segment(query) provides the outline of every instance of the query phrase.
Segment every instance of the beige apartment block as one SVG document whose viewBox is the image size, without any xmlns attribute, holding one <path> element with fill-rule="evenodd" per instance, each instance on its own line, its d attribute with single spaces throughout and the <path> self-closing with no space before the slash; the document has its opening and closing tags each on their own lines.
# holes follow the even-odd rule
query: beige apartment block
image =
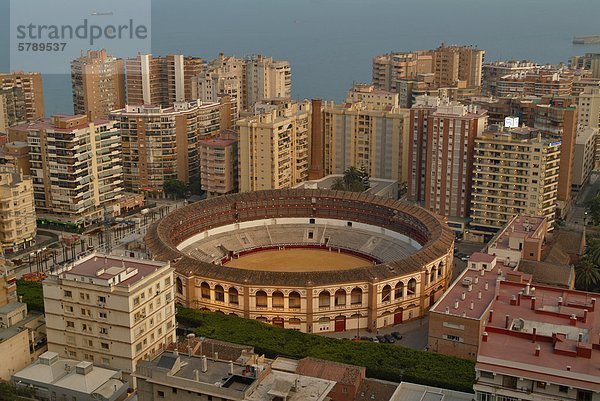
<svg viewBox="0 0 600 401">
<path fill-rule="evenodd" d="M 483 64 L 482 69 L 482 94 L 490 96 L 497 96 L 497 89 L 498 81 L 501 77 L 518 73 L 525 73 L 529 71 L 535 70 L 540 68 L 540 66 L 533 62 L 524 60 L 522 61 L 511 60 L 509 61 L 496 61 Z"/>
<path fill-rule="evenodd" d="M 372 66 L 372 81 L 376 88 L 394 92 L 398 92 L 398 81 L 416 79 L 419 74 L 432 74 L 434 69 L 433 58 L 433 51 L 416 51 L 414 52 L 393 52 L 373 57 Z"/>
<path fill-rule="evenodd" d="M 543 68 L 545 69 L 537 69 L 524 72 L 519 72 L 503 76 L 497 80 L 496 93 L 496 97 L 503 97 L 510 96 L 514 97 L 529 96 L 537 96 L 539 97 L 547 95 L 562 96 L 571 96 L 574 78 L 572 73 L 568 71 L 551 69 Z"/>
<path fill-rule="evenodd" d="M 36 217 L 34 203 L 33 183 L 31 177 L 24 176 L 20 171 L 10 167 L 0 167 L 0 248 L 1 246 L 0 255 L 14 252 L 25 248 L 34 243 L 37 230 L 36 223 Z"/>
<path fill-rule="evenodd" d="M 308 178 L 310 145 L 309 147 L 311 106 L 310 101 L 294 102 L 289 101 L 277 106 L 265 106 L 265 112 L 239 120 L 238 125 L 240 133 L 239 142 L 239 191 L 244 192 L 271 189 L 280 189 L 292 187 Z"/>
<path fill-rule="evenodd" d="M 44 116 L 44 103 L 42 81 L 41 73 L 29 73 L 20 71 L 9 73 L 0 73 L 0 96 L 3 100 L 0 104 L 0 109 L 4 109 L 0 115 L 0 121 L 4 119 L 4 131 L 9 127 L 16 124 L 34 120 Z"/>
<path fill-rule="evenodd" d="M 29 147 L 27 142 L 16 141 L 4 143 L 4 146 L 0 146 L 0 164 L 11 166 L 27 176 L 31 175 L 29 156 Z"/>
<path fill-rule="evenodd" d="M 582 126 L 577 134 L 574 152 L 574 161 L 572 187 L 573 191 L 578 191 L 587 183 L 592 172 L 595 166 L 596 144 L 599 133 L 598 128 L 585 127 L 584 129 Z"/>
<path fill-rule="evenodd" d="M 539 130 L 526 127 L 508 128 L 497 126 L 491 126 L 488 130 L 475 139 L 472 186 L 471 221 L 471 232 L 478 235 L 491 236 L 508 222 L 516 214 L 525 214 L 535 216 L 546 216 L 550 228 L 555 218 L 559 179 L 559 170 L 561 150 L 561 138 L 553 139 L 545 138 Z"/>
<path fill-rule="evenodd" d="M 163 57 L 155 57 L 151 54 L 138 54 L 136 58 L 126 59 L 126 69 L 127 105 L 148 105 L 168 107 L 177 102 L 193 101 L 197 99 L 195 85 L 195 77 L 204 71 L 206 64 L 203 60 L 199 58 L 180 55 L 170 55 Z"/>
<path fill-rule="evenodd" d="M 238 110 L 251 110 L 256 103 L 274 99 L 291 99 L 291 69 L 289 61 L 275 60 L 271 57 L 256 55 L 244 59 L 220 54 L 218 58 L 210 62 L 205 71 L 197 77 L 197 90 L 198 98 L 204 101 L 214 102 L 226 95 L 237 99 Z"/>
<path fill-rule="evenodd" d="M 237 192 L 238 168 L 238 147 L 237 132 L 228 130 L 220 133 L 212 138 L 199 141 L 201 184 L 202 190 L 206 191 L 208 197 L 217 196 Z"/>
<path fill-rule="evenodd" d="M 158 353 L 175 340 L 175 311 L 173 287 L 173 268 L 167 263 L 123 257 L 108 256 L 95 253 L 77 261 L 65 271 L 44 281 L 44 300 L 47 328 L 48 350 L 57 353 L 62 357 L 91 362 L 98 366 L 121 370 L 126 380 L 136 368 L 137 363 Z"/>
<path fill-rule="evenodd" d="M 125 103 L 125 73 L 124 60 L 108 55 L 105 49 L 97 51 L 89 50 L 71 62 L 71 74 L 74 110 L 74 114 L 87 115 L 91 121 L 101 118 L 107 118 L 110 111 L 124 107 Z"/>
<path fill-rule="evenodd" d="M 443 42 L 434 52 L 434 63 L 435 81 L 438 87 L 451 87 L 455 86 L 462 87 L 481 87 L 482 81 L 482 67 L 485 51 L 480 50 L 473 46 L 446 46 Z"/>
<path fill-rule="evenodd" d="M 366 171 L 370 176 L 385 179 L 391 179 L 406 183 L 408 175 L 408 154 L 409 110 L 398 108 L 398 94 L 376 89 L 371 85 L 354 85 L 349 92 L 345 102 L 337 105 L 332 102 L 324 102 L 322 118 L 322 126 L 324 149 L 324 174 L 342 174 L 350 166 Z"/>
<path fill-rule="evenodd" d="M 123 109 L 112 111 L 110 116 L 121 131 L 124 181 L 126 190 L 137 193 L 143 192 L 150 197 L 160 198 L 164 196 L 163 189 L 164 182 L 176 179 L 188 184 L 199 179 L 198 141 L 204 138 L 210 138 L 219 131 L 220 119 L 220 105 L 216 103 L 204 103 L 199 100 L 189 102 L 177 102 L 171 107 L 144 105 L 128 105 Z"/>
<path fill-rule="evenodd" d="M 579 94 L 578 107 L 578 125 L 583 127 L 600 128 L 600 88 L 586 88 Z M 600 167 L 600 138 L 596 135 L 595 148 L 596 146 L 595 159 L 595 165 Z"/>
<path fill-rule="evenodd" d="M 89 122 L 87 116 L 81 115 L 75 116 L 57 115 L 50 119 L 42 119 L 32 123 L 19 125 L 11 128 L 8 135 L 18 138 L 26 137 L 29 147 L 29 155 L 35 202 L 38 218 L 42 218 L 53 224 L 78 229 L 88 226 L 102 219 L 104 205 L 111 209 L 121 196 L 123 180 L 122 176 L 121 139 L 121 132 L 112 121 L 100 120 Z"/>
</svg>

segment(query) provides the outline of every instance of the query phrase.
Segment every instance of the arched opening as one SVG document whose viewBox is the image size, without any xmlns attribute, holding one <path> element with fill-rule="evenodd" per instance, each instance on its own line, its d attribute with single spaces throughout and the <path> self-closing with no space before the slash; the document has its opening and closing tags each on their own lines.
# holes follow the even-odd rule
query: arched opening
<svg viewBox="0 0 600 401">
<path fill-rule="evenodd" d="M 288 328 L 295 330 L 300 330 L 301 320 L 297 318 L 291 318 L 289 319 L 288 320 Z"/>
<path fill-rule="evenodd" d="M 431 272 L 430 270 L 429 281 L 430 284 L 434 282 L 435 282 L 436 267 L 432 267 Z"/>
<path fill-rule="evenodd" d="M 222 286 L 220 285 L 216 285 L 214 289 L 215 293 L 215 300 L 220 302 L 224 302 L 225 300 L 224 294 L 224 290 Z"/>
<path fill-rule="evenodd" d="M 267 295 L 265 291 L 259 290 L 256 294 L 255 296 L 256 304 L 257 307 L 267 307 Z"/>
<path fill-rule="evenodd" d="M 386 302 L 391 300 L 391 286 L 389 285 L 385 285 L 382 290 L 381 296 L 381 300 L 382 302 Z"/>
<path fill-rule="evenodd" d="M 201 286 L 201 298 L 206 299 L 210 299 L 210 287 L 208 283 L 204 282 L 202 282 L 200 288 Z"/>
<path fill-rule="evenodd" d="M 218 314 L 223 314 L 223 315 L 226 313 L 222 312 L 224 311 L 218 310 L 214 312 Z"/>
<path fill-rule="evenodd" d="M 282 292 L 280 291 L 274 291 L 272 295 L 272 307 L 275 308 L 283 309 L 284 307 L 284 296 Z"/>
<path fill-rule="evenodd" d="M 345 306 L 346 304 L 346 291 L 342 289 L 340 289 L 335 292 L 334 299 L 335 306 Z"/>
<path fill-rule="evenodd" d="M 351 305 L 361 305 L 362 303 L 362 289 L 358 288 L 354 288 L 351 292 Z"/>
<path fill-rule="evenodd" d="M 439 279 L 443 278 L 444 272 L 444 268 L 443 263 L 440 263 L 437 270 L 437 275 L 438 279 Z"/>
<path fill-rule="evenodd" d="M 295 309 L 299 309 L 301 305 L 301 298 L 299 293 L 295 291 L 294 291 L 289 294 L 288 298 L 289 304 L 289 308 Z"/>
<path fill-rule="evenodd" d="M 331 297 L 329 291 L 322 291 L 319 295 L 319 307 L 322 308 L 329 308 L 330 306 L 330 299 Z"/>
<path fill-rule="evenodd" d="M 284 323 L 284 319 L 279 317 L 276 317 L 272 319 L 272 325 L 274 326 L 283 328 L 285 324 Z"/>
<path fill-rule="evenodd" d="M 402 299 L 404 296 L 404 283 L 401 281 L 397 283 L 394 290 L 394 298 L 397 299 Z"/>
<path fill-rule="evenodd" d="M 233 316 L 237 317 L 239 316 L 235 313 L 229 313 L 229 316 Z"/>
<path fill-rule="evenodd" d="M 417 286 L 416 279 L 413 278 L 409 280 L 407 288 L 407 293 L 410 297 L 410 295 L 415 295 L 416 293 L 416 288 Z"/>
<path fill-rule="evenodd" d="M 176 280 L 176 289 L 177 293 L 182 294 L 183 294 L 183 282 L 179 276 Z"/>
<path fill-rule="evenodd" d="M 268 323 L 268 319 L 266 317 L 260 316 L 256 318 L 256 320 L 264 323 Z"/>
<path fill-rule="evenodd" d="M 229 303 L 237 305 L 239 303 L 238 298 L 238 291 L 236 288 L 232 287 L 230 287 L 228 291 L 229 299 Z"/>
</svg>

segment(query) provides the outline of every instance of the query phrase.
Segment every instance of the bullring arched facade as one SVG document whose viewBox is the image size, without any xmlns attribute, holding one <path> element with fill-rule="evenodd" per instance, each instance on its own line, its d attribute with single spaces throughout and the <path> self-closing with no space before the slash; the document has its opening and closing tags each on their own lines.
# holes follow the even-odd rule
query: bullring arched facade
<svg viewBox="0 0 600 401">
<path fill-rule="evenodd" d="M 176 211 L 152 226 L 146 238 L 147 245 L 157 260 L 171 260 L 176 270 L 176 296 L 179 303 L 188 307 L 235 315 L 305 332 L 374 330 L 422 316 L 445 291 L 451 280 L 454 236 L 441 218 L 419 207 L 371 195 L 321 190 L 280 190 L 230 195 L 196 203 Z M 405 235 L 419 244 L 420 249 L 405 258 L 362 268 L 331 271 L 305 272 L 254 271 L 227 267 L 194 259 L 178 250 L 178 245 L 199 233 L 218 227 L 239 222 L 290 217 L 312 220 L 320 218 L 368 224 Z"/>
</svg>

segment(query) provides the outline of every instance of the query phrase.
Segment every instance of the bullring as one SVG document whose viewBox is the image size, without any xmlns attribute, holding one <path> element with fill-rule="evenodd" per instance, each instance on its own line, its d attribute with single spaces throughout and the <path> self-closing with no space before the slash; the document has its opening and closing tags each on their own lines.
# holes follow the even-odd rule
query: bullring
<svg viewBox="0 0 600 401">
<path fill-rule="evenodd" d="M 451 279 L 454 236 L 441 217 L 414 205 L 366 194 L 325 190 L 292 189 L 251 192 L 213 198 L 178 209 L 150 227 L 145 239 L 148 249 L 156 260 L 170 260 L 176 269 L 176 301 L 185 306 L 240 316 L 306 332 L 357 330 L 375 331 L 379 328 L 422 316 L 444 292 Z M 294 249 L 294 267 L 286 266 L 286 253 L 272 259 L 267 252 L 285 252 Z M 244 266 L 246 255 L 252 255 L 253 267 Z M 338 254 L 340 258 L 338 265 L 329 267 Z M 341 256 L 351 264 L 347 269 Z"/>
</svg>

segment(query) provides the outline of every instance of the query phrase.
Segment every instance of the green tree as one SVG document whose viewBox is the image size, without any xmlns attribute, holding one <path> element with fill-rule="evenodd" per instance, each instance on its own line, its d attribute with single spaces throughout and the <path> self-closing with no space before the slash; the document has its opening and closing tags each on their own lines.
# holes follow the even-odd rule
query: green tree
<svg viewBox="0 0 600 401">
<path fill-rule="evenodd" d="M 355 192 L 363 192 L 370 187 L 368 174 L 363 170 L 358 170 L 356 167 L 352 166 L 345 170 L 343 177 L 336 179 L 332 185 L 330 189 L 337 190 L 341 190 Z"/>
<path fill-rule="evenodd" d="M 600 290 L 600 268 L 592 261 L 590 257 L 585 256 L 576 264 L 575 268 L 576 280 L 575 279 L 576 288 L 580 290 L 589 291 L 596 291 Z"/>
<path fill-rule="evenodd" d="M 600 225 L 600 192 L 597 192 L 595 196 L 587 201 L 586 203 L 586 207 L 588 208 L 590 216 L 594 225 Z"/>
<path fill-rule="evenodd" d="M 163 188 L 164 191 L 167 196 L 173 196 L 174 199 L 184 197 L 187 190 L 187 186 L 183 181 L 173 179 L 171 180 L 164 181 Z"/>
</svg>

